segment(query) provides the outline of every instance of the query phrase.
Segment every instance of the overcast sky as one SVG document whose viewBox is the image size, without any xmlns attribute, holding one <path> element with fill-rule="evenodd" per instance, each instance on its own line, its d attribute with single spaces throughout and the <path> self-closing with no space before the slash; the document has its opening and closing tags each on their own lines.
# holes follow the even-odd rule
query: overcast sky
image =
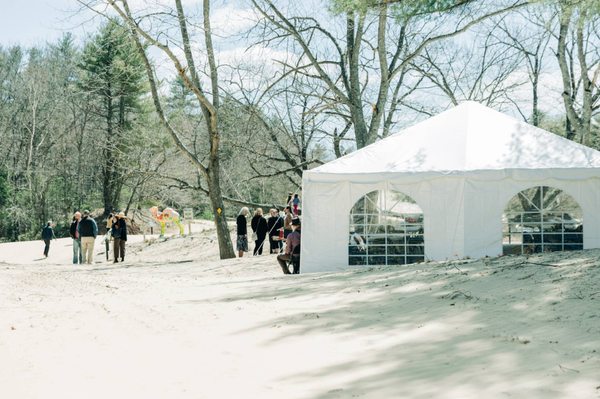
<svg viewBox="0 0 600 399">
<path fill-rule="evenodd" d="M 0 45 L 4 47 L 17 44 L 23 45 L 28 47 L 38 44 L 42 45 L 46 42 L 52 42 L 61 37 L 65 32 L 70 31 L 77 37 L 82 37 L 89 33 L 93 32 L 94 23 L 84 24 L 86 16 L 76 14 L 78 7 L 76 0 L 0 0 Z"/>
</svg>

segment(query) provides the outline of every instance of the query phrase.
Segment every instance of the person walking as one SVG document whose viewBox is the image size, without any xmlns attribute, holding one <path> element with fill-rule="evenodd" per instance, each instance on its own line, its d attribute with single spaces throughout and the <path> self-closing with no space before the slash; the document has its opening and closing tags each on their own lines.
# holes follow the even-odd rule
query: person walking
<svg viewBox="0 0 600 399">
<path fill-rule="evenodd" d="M 238 255 L 240 258 L 243 257 L 243 253 L 248 251 L 247 226 L 247 221 L 246 217 L 249 213 L 249 209 L 246 207 L 242 207 L 237 217 L 236 222 L 237 235 L 236 246 L 238 251 Z"/>
<path fill-rule="evenodd" d="M 124 261 L 125 253 L 125 246 L 127 239 L 127 226 L 125 218 L 126 218 L 124 212 L 119 212 L 116 216 L 116 222 L 113 223 L 112 230 L 113 243 L 114 263 L 116 263 L 120 260 L 122 262 Z"/>
<path fill-rule="evenodd" d="M 277 256 L 277 260 L 284 274 L 291 274 L 288 266 L 288 262 L 292 259 L 293 256 L 299 256 L 300 252 L 301 238 L 301 231 L 300 220 L 297 218 L 293 218 L 292 224 L 293 232 L 289 234 L 286 240 L 286 246 L 285 253 Z M 294 267 L 293 274 L 299 274 L 299 267 Z"/>
<path fill-rule="evenodd" d="M 70 228 L 70 237 L 72 238 L 73 248 L 73 256 L 72 260 L 74 264 L 82 263 L 82 254 L 81 241 L 78 229 L 82 214 L 78 210 L 74 214 Z"/>
<path fill-rule="evenodd" d="M 270 216 L 267 221 L 270 249 L 270 254 L 281 252 L 283 242 L 279 238 L 280 229 L 283 229 L 283 218 L 279 215 L 279 211 L 275 208 L 270 210 Z"/>
<path fill-rule="evenodd" d="M 54 233 L 52 227 L 52 222 L 48 221 L 46 225 L 42 230 L 42 238 L 45 244 L 44 253 L 43 253 L 45 258 L 49 257 L 48 256 L 49 251 L 50 247 L 50 241 L 55 238 Z"/>
<path fill-rule="evenodd" d="M 254 256 L 258 255 L 262 255 L 263 247 L 264 242 L 268 231 L 268 227 L 267 221 L 264 217 L 262 208 L 257 208 L 253 217 L 251 221 L 251 227 L 254 233 L 255 237 L 255 245 L 253 253 Z"/>
<path fill-rule="evenodd" d="M 81 237 L 82 253 L 82 263 L 93 264 L 93 254 L 95 239 L 98 233 L 98 229 L 97 225 L 95 221 L 90 215 L 88 210 L 83 211 L 83 216 L 79 224 L 78 228 L 79 236 Z"/>
</svg>

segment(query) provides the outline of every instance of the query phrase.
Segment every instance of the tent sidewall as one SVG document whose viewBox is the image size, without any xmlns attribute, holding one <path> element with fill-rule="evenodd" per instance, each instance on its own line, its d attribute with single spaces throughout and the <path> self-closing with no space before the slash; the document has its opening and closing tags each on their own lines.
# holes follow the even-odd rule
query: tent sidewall
<svg viewBox="0 0 600 399">
<path fill-rule="evenodd" d="M 427 175 L 420 179 L 413 174 L 348 176 L 338 175 L 337 180 L 330 176 L 320 176 L 307 171 L 303 179 L 303 222 L 301 266 L 303 272 L 333 271 L 354 268 L 348 266 L 348 237 L 350 225 L 349 215 L 352 208 L 361 197 L 375 190 L 394 190 L 410 196 L 423 210 L 424 222 L 425 256 L 427 260 L 442 260 L 469 257 L 497 256 L 502 254 L 502 215 L 506 206 L 512 197 L 525 189 L 542 185 L 560 189 L 574 198 L 582 209 L 584 222 L 584 248 L 600 248 L 600 218 L 596 210 L 600 200 L 600 180 L 597 176 L 578 180 L 567 180 L 569 174 L 538 170 L 533 173 L 498 171 L 479 171 L 475 174 L 467 175 L 448 174 L 435 176 Z"/>
</svg>

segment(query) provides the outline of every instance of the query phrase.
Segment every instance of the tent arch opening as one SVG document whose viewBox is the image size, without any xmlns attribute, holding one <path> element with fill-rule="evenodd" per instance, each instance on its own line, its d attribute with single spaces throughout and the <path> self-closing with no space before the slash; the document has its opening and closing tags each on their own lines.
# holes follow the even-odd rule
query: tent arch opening
<svg viewBox="0 0 600 399">
<path fill-rule="evenodd" d="M 401 265 L 424 261 L 424 218 L 422 208 L 409 196 L 401 192 L 387 189 L 380 189 L 369 192 L 356 201 L 349 212 L 348 261 L 349 266 L 374 265 Z"/>
<path fill-rule="evenodd" d="M 544 252 L 578 250 L 583 248 L 583 214 L 581 206 L 572 196 L 560 189 L 548 186 L 534 186 L 521 191 L 511 198 L 505 207 L 502 219 L 503 229 L 503 254 L 522 254 Z"/>
</svg>

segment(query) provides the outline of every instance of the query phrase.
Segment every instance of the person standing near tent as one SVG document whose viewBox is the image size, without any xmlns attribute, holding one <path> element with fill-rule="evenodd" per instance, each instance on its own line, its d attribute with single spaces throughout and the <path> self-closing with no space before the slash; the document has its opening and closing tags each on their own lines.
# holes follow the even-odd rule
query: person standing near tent
<svg viewBox="0 0 600 399">
<path fill-rule="evenodd" d="M 291 212 L 291 208 L 290 206 L 286 206 L 284 210 L 284 217 L 283 224 L 284 234 L 284 238 L 288 238 L 287 237 L 292 231 L 292 220 L 293 218 Z"/>
<path fill-rule="evenodd" d="M 48 257 L 49 250 L 50 246 L 50 241 L 55 238 L 54 233 L 52 227 L 52 222 L 48 221 L 46 225 L 42 230 L 42 238 L 45 244 L 44 253 L 44 257 Z"/>
<path fill-rule="evenodd" d="M 88 210 L 84 210 L 82 219 L 79 224 L 78 228 L 79 236 L 81 237 L 82 251 L 82 263 L 93 264 L 93 254 L 95 239 L 98 233 L 98 229 L 97 225 L 95 221 L 90 215 Z"/>
<path fill-rule="evenodd" d="M 281 252 L 283 242 L 279 238 L 280 229 L 283 229 L 283 220 L 279 213 L 278 209 L 270 209 L 270 216 L 267 222 L 268 231 L 270 248 L 270 254 L 277 253 Z"/>
<path fill-rule="evenodd" d="M 255 243 L 253 254 L 254 256 L 258 255 L 262 255 L 263 247 L 264 243 L 268 230 L 268 225 L 267 221 L 264 217 L 262 208 L 257 208 L 253 217 L 251 221 L 251 227 L 253 231 L 253 236 Z"/>
<path fill-rule="evenodd" d="M 292 259 L 293 256 L 300 256 L 301 235 L 301 231 L 300 220 L 296 218 L 292 220 L 293 232 L 289 234 L 286 240 L 286 246 L 285 253 L 277 256 L 277 260 L 284 274 L 291 274 L 288 266 L 288 262 Z M 294 266 L 293 274 L 299 274 L 299 267 Z"/>
<path fill-rule="evenodd" d="M 69 232 L 72 239 L 73 249 L 73 256 L 72 260 L 73 264 L 82 264 L 82 254 L 81 241 L 78 229 L 82 214 L 78 211 L 76 211 L 73 217 Z"/>
<path fill-rule="evenodd" d="M 116 216 L 116 220 L 113 224 L 111 234 L 113 238 L 113 245 L 114 263 L 116 263 L 120 260 L 122 262 L 124 261 L 125 251 L 125 246 L 127 239 L 127 226 L 125 218 L 126 218 L 124 212 L 119 212 Z"/>
<path fill-rule="evenodd" d="M 242 207 L 238 215 L 236 220 L 236 224 L 237 236 L 236 245 L 240 259 L 243 255 L 243 253 L 248 251 L 247 226 L 247 222 L 246 217 L 250 210 L 246 207 Z"/>
</svg>

